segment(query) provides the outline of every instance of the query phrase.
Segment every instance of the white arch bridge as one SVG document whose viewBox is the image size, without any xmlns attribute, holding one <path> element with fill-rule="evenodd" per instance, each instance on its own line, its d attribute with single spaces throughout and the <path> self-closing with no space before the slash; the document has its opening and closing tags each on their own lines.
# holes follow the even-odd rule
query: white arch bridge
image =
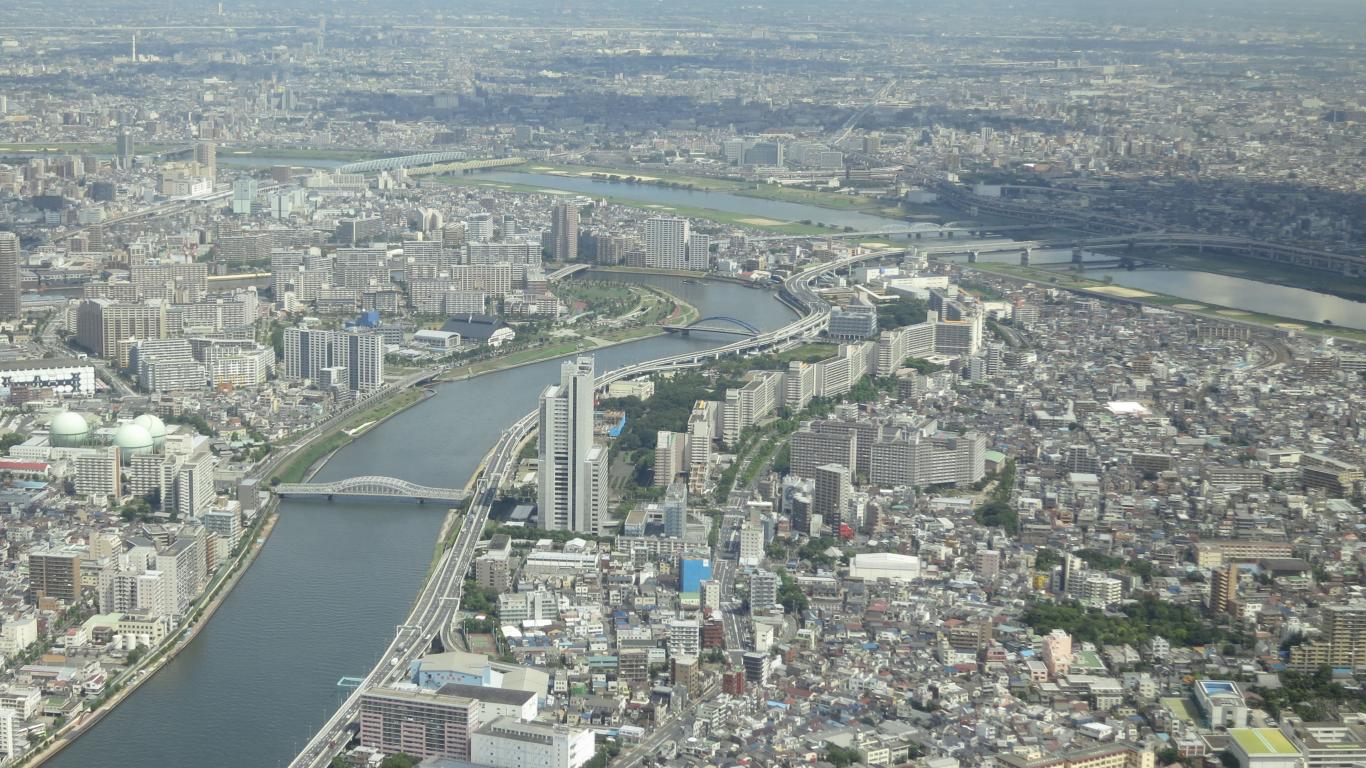
<svg viewBox="0 0 1366 768">
<path fill-rule="evenodd" d="M 282 483 L 275 486 L 272 491 L 278 496 L 295 498 L 324 497 L 330 500 L 336 498 L 405 498 L 423 501 L 461 502 L 470 497 L 471 493 L 464 489 L 439 488 L 419 485 L 401 479 L 383 476 L 362 476 L 324 483 Z"/>
</svg>

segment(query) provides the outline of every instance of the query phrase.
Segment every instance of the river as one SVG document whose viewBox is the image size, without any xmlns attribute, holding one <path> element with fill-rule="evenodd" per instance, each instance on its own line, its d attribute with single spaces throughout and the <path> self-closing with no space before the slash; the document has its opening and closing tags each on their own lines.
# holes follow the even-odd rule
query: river
<svg viewBox="0 0 1366 768">
<path fill-rule="evenodd" d="M 74 744 L 47 763 L 55 768 L 140 768 L 151 765 L 192 765 L 196 768 L 263 768 L 286 765 L 347 693 L 336 685 L 343 676 L 363 676 L 378 658 L 419 591 L 445 511 L 438 506 L 397 503 L 287 501 L 282 505 L 280 520 L 259 557 L 193 644 Z M 539 391 L 558 379 L 558 359 L 441 385 L 433 397 L 380 425 L 337 453 L 317 475 L 322 481 L 364 474 L 390 475 L 433 486 L 463 486 L 504 427 L 535 407 Z M 769 330 L 790 321 L 794 315 L 770 293 L 723 282 L 685 283 L 680 278 L 646 275 L 615 275 L 611 278 L 663 287 L 708 314 L 730 315 Z M 599 350 L 596 355 L 599 372 L 651 358 L 728 343 L 732 336 L 660 336 Z"/>
<path fill-rule="evenodd" d="M 1313 322 L 1329 321 L 1347 327 L 1366 329 L 1366 303 L 1312 291 L 1227 275 L 1191 270 L 1091 270 L 1091 274 L 1111 274 L 1116 284 L 1222 306 Z M 552 190 L 575 192 L 589 196 L 609 196 L 652 205 L 670 205 L 712 210 L 785 222 L 804 220 L 869 232 L 908 227 L 906 221 L 871 214 L 720 192 L 675 189 L 649 184 L 630 184 L 574 175 L 496 171 L 481 174 L 479 178 Z M 278 158 L 267 155 L 219 155 L 219 163 L 244 167 L 266 167 L 277 164 L 335 168 L 343 161 Z M 1070 252 L 1034 251 L 1031 259 L 1038 264 L 1070 261 Z M 984 261 L 1014 261 L 1019 257 L 1014 254 L 982 254 Z M 932 224 L 910 225 L 932 230 Z"/>
<path fill-rule="evenodd" d="M 652 184 L 613 182 L 589 177 L 539 173 L 504 172 L 481 173 L 478 178 L 558 190 L 577 192 L 589 196 L 612 196 L 645 203 L 707 209 L 784 222 L 805 221 L 869 231 L 914 228 L 935 229 L 932 224 L 913 225 L 906 221 L 849 210 L 842 210 L 806 204 L 778 201 L 723 192 L 676 189 Z"/>
<path fill-rule="evenodd" d="M 1112 278 L 1114 284 L 1235 309 L 1318 323 L 1328 320 L 1336 325 L 1366 330 L 1366 303 L 1295 287 L 1277 285 L 1235 276 L 1185 269 L 1143 268 L 1132 270 L 1117 268 L 1089 268 L 1084 276 L 1094 279 Z M 1039 249 L 1031 252 L 1031 265 L 1042 266 L 1071 264 L 1071 250 Z M 1017 252 L 982 253 L 979 258 L 983 262 L 1018 263 L 1019 256 Z M 1113 259 L 1115 254 L 1100 252 L 1086 256 Z M 963 264 L 967 257 L 955 255 L 949 258 Z"/>
</svg>

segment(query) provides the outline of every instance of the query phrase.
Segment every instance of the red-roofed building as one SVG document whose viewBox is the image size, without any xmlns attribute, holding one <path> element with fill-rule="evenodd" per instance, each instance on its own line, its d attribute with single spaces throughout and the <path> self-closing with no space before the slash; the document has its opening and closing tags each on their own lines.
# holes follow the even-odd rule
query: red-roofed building
<svg viewBox="0 0 1366 768">
<path fill-rule="evenodd" d="M 8 459 L 0 459 L 0 472 L 8 472 L 17 476 L 46 478 L 50 471 L 50 465 L 44 462 L 33 462 Z"/>
</svg>

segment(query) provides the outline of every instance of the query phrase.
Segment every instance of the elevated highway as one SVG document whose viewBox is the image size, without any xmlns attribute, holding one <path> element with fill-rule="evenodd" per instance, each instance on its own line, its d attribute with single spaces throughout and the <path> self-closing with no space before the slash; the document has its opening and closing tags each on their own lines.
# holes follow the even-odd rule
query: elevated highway
<svg viewBox="0 0 1366 768">
<path fill-rule="evenodd" d="M 409 664 L 428 650 L 434 638 L 441 637 L 459 613 L 463 586 L 498 489 L 508 481 L 516 467 L 521 442 L 536 428 L 538 412 L 528 413 L 503 432 L 484 462 L 454 544 L 444 551 L 417 599 L 409 616 L 399 628 L 378 664 L 362 679 L 348 697 L 290 764 L 290 768 L 323 768 L 344 745 L 348 737 L 347 726 L 358 718 L 360 698 L 367 691 L 405 678 Z M 619 368 L 598 377 L 594 385 L 601 389 L 616 381 L 657 372 L 697 366 L 723 356 L 767 349 L 822 332 L 828 321 L 831 309 L 813 290 L 812 283 L 822 273 L 846 268 L 857 262 L 888 256 L 899 249 L 883 249 L 817 265 L 784 280 L 782 291 L 784 300 L 798 309 L 803 316 L 781 328 L 715 348 L 672 355 Z"/>
</svg>

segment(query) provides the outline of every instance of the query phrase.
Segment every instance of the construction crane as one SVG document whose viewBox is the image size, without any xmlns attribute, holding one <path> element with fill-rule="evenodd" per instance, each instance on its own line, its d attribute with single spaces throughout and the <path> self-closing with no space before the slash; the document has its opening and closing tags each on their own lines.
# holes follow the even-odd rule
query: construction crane
<svg viewBox="0 0 1366 768">
<path fill-rule="evenodd" d="M 884 98 L 888 95 L 897 82 L 893 77 L 862 107 L 854 112 L 843 125 L 833 142 L 831 146 L 837 146 L 847 139 L 862 118 L 869 112 Z"/>
</svg>

